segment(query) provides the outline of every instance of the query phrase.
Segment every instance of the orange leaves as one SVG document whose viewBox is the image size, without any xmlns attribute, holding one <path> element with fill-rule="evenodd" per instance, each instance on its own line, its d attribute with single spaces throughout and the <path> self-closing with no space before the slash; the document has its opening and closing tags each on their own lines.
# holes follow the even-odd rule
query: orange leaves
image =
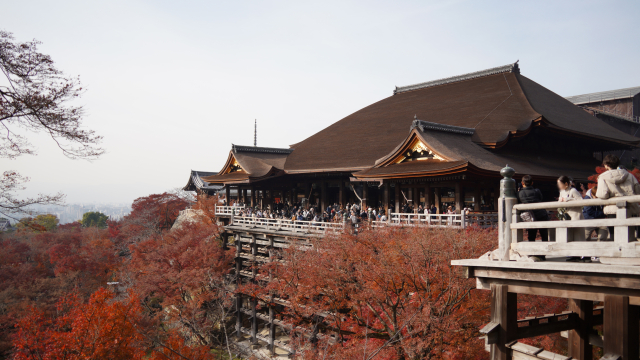
<svg viewBox="0 0 640 360">
<path fill-rule="evenodd" d="M 275 263 L 259 270 L 264 273 L 270 270 L 276 279 L 262 292 L 265 298 L 271 291 L 286 295 L 291 304 L 288 320 L 294 323 L 306 323 L 313 314 L 324 313 L 322 328 L 339 330 L 346 341 L 341 348 L 331 348 L 336 358 L 351 358 L 349 354 L 370 355 L 377 351 L 385 351 L 385 357 L 429 358 L 449 354 L 452 359 L 457 355 L 482 350 L 481 344 L 474 340 L 478 330 L 488 313 L 488 298 L 475 290 L 475 282 L 461 278 L 459 270 L 449 265 L 452 259 L 477 257 L 496 246 L 497 235 L 492 230 L 472 229 L 464 231 L 449 229 L 403 229 L 395 228 L 361 233 L 358 237 L 344 234 L 326 237 L 314 242 L 314 249 L 305 251 L 289 248 L 282 253 L 283 264 Z M 371 338 L 384 340 L 382 345 L 375 345 Z"/>
<path fill-rule="evenodd" d="M 139 345 L 144 339 L 137 329 L 142 310 L 137 297 L 132 297 L 123 302 L 113 301 L 113 294 L 105 289 L 100 289 L 92 295 L 87 303 L 82 303 L 76 295 L 72 295 L 58 303 L 58 310 L 62 315 L 55 318 L 48 318 L 41 310 L 33 309 L 32 314 L 19 320 L 14 344 L 16 349 L 15 358 L 20 360 L 33 359 L 142 359 L 145 354 L 145 348 Z"/>
</svg>

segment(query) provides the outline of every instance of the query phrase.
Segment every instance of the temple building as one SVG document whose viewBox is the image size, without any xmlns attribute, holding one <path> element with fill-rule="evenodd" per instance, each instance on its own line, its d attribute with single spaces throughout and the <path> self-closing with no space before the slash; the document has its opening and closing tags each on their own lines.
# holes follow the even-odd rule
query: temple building
<svg viewBox="0 0 640 360">
<path fill-rule="evenodd" d="M 201 178 L 218 174 L 214 172 L 198 171 L 192 170 L 189 177 L 188 183 L 181 189 L 187 191 L 195 191 L 198 195 L 202 194 L 211 195 L 215 195 L 220 190 L 224 188 L 224 185 L 215 184 L 211 184 L 207 182 Z"/>
<path fill-rule="evenodd" d="M 572 96 L 565 98 L 599 119 L 623 132 L 637 137 L 640 136 L 640 87 L 634 87 Z M 640 149 L 630 150 L 625 150 L 611 152 L 621 158 L 621 163 L 627 166 L 637 166 L 640 155 Z"/>
<path fill-rule="evenodd" d="M 192 172 L 186 190 L 224 187 L 227 199 L 241 201 L 251 206 L 278 203 L 303 203 L 325 209 L 328 204 L 361 203 L 365 206 L 380 206 L 395 213 L 405 204 L 434 204 L 441 212 L 450 205 L 458 211 L 465 207 L 478 211 L 497 211 L 499 171 L 507 164 L 519 171 L 515 178 L 530 173 L 549 201 L 556 195 L 555 180 L 562 174 L 583 182 L 594 173 L 603 153 L 614 151 L 628 151 L 637 148 L 640 138 L 609 125 L 568 100 L 521 74 L 517 63 L 448 78 L 395 88 L 392 95 L 353 113 L 304 140 L 285 148 L 272 148 L 232 145 L 226 162 L 216 174 Z"/>
</svg>

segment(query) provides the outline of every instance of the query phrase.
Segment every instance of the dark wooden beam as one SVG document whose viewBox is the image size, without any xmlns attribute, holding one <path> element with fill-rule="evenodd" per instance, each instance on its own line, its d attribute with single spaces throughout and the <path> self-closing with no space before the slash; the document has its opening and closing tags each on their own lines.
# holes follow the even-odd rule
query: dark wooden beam
<svg viewBox="0 0 640 360">
<path fill-rule="evenodd" d="M 594 310 L 592 301 L 571 299 L 568 299 L 569 309 L 571 311 L 575 314 L 574 319 L 576 323 L 574 328 L 569 330 L 568 339 L 568 344 L 569 356 L 577 360 L 592 360 L 592 346 L 590 345 L 589 338 L 593 328 L 593 318 Z"/>
<path fill-rule="evenodd" d="M 510 341 L 517 327 L 517 294 L 508 292 L 508 286 L 499 284 L 491 284 L 491 321 L 500 324 L 497 343 L 491 345 L 491 360 L 511 360 L 512 357 L 506 346 Z"/>
<path fill-rule="evenodd" d="M 639 358 L 639 349 L 638 344 L 639 334 L 639 314 L 638 307 L 630 305 L 628 296 L 612 295 L 605 295 L 603 320 L 604 354 L 612 358 L 619 356 L 624 360 L 631 359 L 635 360 Z"/>
<path fill-rule="evenodd" d="M 578 317 L 576 313 L 568 311 L 560 314 L 550 314 L 538 317 L 531 317 L 520 320 L 518 320 L 518 329 L 510 340 L 514 340 L 551 334 L 573 329 L 578 325 Z"/>
</svg>

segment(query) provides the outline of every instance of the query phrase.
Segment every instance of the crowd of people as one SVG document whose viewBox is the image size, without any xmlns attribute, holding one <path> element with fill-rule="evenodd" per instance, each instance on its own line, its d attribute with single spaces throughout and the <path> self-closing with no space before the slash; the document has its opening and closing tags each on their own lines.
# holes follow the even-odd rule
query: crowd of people
<svg viewBox="0 0 640 360">
<path fill-rule="evenodd" d="M 256 206 L 253 207 L 247 206 L 241 202 L 238 202 L 233 205 L 238 205 L 238 209 L 235 214 L 239 216 L 258 218 L 283 219 L 298 221 L 329 222 L 343 222 L 347 220 L 352 221 L 354 217 L 359 221 L 386 221 L 387 217 L 385 210 L 382 206 L 365 208 L 355 203 L 348 203 L 344 206 L 336 203 L 330 205 L 323 209 L 317 206 L 305 206 L 300 202 L 292 204 L 279 202 L 272 203 L 263 208 Z"/>
<path fill-rule="evenodd" d="M 634 175 L 619 165 L 620 161 L 617 156 L 610 154 L 603 158 L 603 167 L 607 170 L 599 175 L 597 182 L 587 189 L 582 185 L 582 191 L 578 190 L 570 178 L 566 176 L 560 176 L 557 180 L 557 187 L 559 191 L 558 201 L 568 205 L 558 209 L 557 214 L 558 220 L 571 220 L 616 218 L 617 209 L 616 205 L 571 206 L 571 202 L 579 200 L 606 199 L 625 196 L 640 195 L 640 184 Z M 583 241 L 593 239 L 592 234 L 599 241 L 614 241 L 613 227 L 587 227 L 582 231 L 577 229 L 573 234 L 573 241 Z M 531 176 L 525 175 L 522 179 L 522 187 L 518 194 L 519 203 L 536 203 L 545 201 L 540 190 L 534 187 Z M 549 213 L 545 210 L 533 210 L 521 215 L 524 221 L 545 221 L 550 220 Z M 541 241 L 549 241 L 548 229 L 528 229 L 528 241 L 535 241 L 539 233 Z M 640 209 L 636 203 L 630 203 L 628 209 L 630 217 L 640 215 Z M 580 257 L 573 257 L 568 260 L 594 261 L 598 258 L 585 259 Z M 533 257 L 537 261 L 542 261 L 546 258 L 542 255 Z"/>
</svg>

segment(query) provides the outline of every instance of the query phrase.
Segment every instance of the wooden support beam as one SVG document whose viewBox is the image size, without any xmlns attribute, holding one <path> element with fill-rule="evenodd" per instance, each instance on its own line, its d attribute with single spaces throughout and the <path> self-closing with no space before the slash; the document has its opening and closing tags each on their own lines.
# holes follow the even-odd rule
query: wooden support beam
<svg viewBox="0 0 640 360">
<path fill-rule="evenodd" d="M 321 193 L 320 198 L 320 207 L 321 209 L 320 214 L 326 210 L 327 206 L 327 183 L 323 180 L 320 185 L 320 189 Z"/>
<path fill-rule="evenodd" d="M 568 311 L 560 314 L 551 314 L 543 316 L 526 318 L 517 321 L 518 325 L 514 335 L 509 339 L 514 340 L 557 333 L 576 328 L 578 321 L 578 315 Z"/>
<path fill-rule="evenodd" d="M 346 197 L 345 184 L 344 180 L 341 179 L 339 182 L 339 204 L 342 206 L 346 206 Z"/>
<path fill-rule="evenodd" d="M 242 251 L 242 245 L 240 239 L 240 235 L 236 233 L 235 235 L 236 255 L 236 275 L 237 287 L 241 286 L 242 280 L 240 274 L 242 270 L 242 259 L 240 255 Z M 242 335 L 241 331 L 243 318 L 242 311 L 242 294 L 238 293 L 236 296 L 236 326 L 237 336 L 239 339 Z"/>
<path fill-rule="evenodd" d="M 258 321 L 257 312 L 257 302 L 258 302 L 256 297 L 252 297 L 251 300 L 252 319 L 251 320 L 251 338 L 252 344 L 258 344 L 257 333 L 258 326 L 257 319 Z"/>
<path fill-rule="evenodd" d="M 511 360 L 512 357 L 506 346 L 511 341 L 511 337 L 517 328 L 517 294 L 508 292 L 508 286 L 497 284 L 491 284 L 491 321 L 499 324 L 500 326 L 497 343 L 491 345 L 491 360 Z"/>
<path fill-rule="evenodd" d="M 462 203 L 463 205 L 463 197 L 461 184 L 459 182 L 455 183 L 455 212 L 457 213 L 461 213 L 463 208 Z"/>
<path fill-rule="evenodd" d="M 625 360 L 631 359 L 636 360 L 639 358 L 639 353 L 638 340 L 640 335 L 639 330 L 639 315 L 638 306 L 629 305 L 629 296 L 611 295 L 606 295 L 604 302 L 604 311 L 603 318 L 604 354 L 613 358 L 618 356 Z"/>
<path fill-rule="evenodd" d="M 474 195 L 473 193 L 474 199 L 474 211 L 480 211 L 480 201 L 481 197 L 480 193 L 480 189 L 477 185 L 474 189 Z"/>
<path fill-rule="evenodd" d="M 363 186 L 362 197 L 362 210 L 365 210 L 365 212 L 368 205 L 368 201 L 367 199 L 369 194 L 368 193 L 368 185 L 365 181 L 362 185 Z"/>
<path fill-rule="evenodd" d="M 390 192 L 390 184 L 387 182 L 384 183 L 383 201 L 383 205 L 385 210 L 385 214 L 389 217 L 389 212 Z"/>
<path fill-rule="evenodd" d="M 432 199 L 431 192 L 431 187 L 428 185 L 426 185 L 424 189 L 425 193 L 425 198 L 424 196 L 425 202 L 425 207 L 430 207 Z"/>
<path fill-rule="evenodd" d="M 576 316 L 574 317 L 576 324 L 575 328 L 568 333 L 568 344 L 569 356 L 577 360 L 592 360 L 592 346 L 590 345 L 589 338 L 593 328 L 593 315 L 594 311 L 593 306 L 593 301 L 572 299 L 568 299 L 569 310 L 573 312 Z"/>
<path fill-rule="evenodd" d="M 400 204 L 401 192 L 400 185 L 401 184 L 397 183 L 395 185 L 395 205 L 394 212 L 399 212 L 401 211 Z"/>
</svg>

